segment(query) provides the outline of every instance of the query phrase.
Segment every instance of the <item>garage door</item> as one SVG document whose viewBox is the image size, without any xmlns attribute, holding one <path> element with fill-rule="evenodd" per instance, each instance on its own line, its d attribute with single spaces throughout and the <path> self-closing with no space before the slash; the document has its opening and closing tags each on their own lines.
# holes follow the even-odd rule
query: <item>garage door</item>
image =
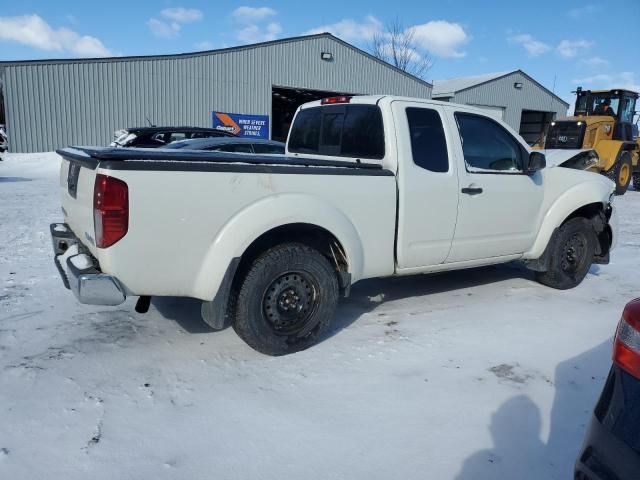
<svg viewBox="0 0 640 480">
<path fill-rule="evenodd" d="M 554 112 L 537 111 L 529 110 L 523 110 L 521 116 L 521 121 L 519 129 L 520 135 L 531 145 L 541 142 L 548 129 L 550 122 L 553 120 Z"/>
</svg>

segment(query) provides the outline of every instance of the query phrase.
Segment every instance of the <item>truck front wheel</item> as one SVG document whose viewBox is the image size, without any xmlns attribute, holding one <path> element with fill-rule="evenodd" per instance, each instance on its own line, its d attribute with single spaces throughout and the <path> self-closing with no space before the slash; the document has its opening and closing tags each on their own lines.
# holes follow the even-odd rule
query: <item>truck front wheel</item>
<svg viewBox="0 0 640 480">
<path fill-rule="evenodd" d="M 549 244 L 550 252 L 549 267 L 547 271 L 536 273 L 536 277 L 539 282 L 550 287 L 563 290 L 572 288 L 580 284 L 585 277 L 593 261 L 597 239 L 590 221 L 585 218 L 577 217 L 566 222 L 559 228 Z"/>
<path fill-rule="evenodd" d="M 329 261 L 318 251 L 300 243 L 287 243 L 273 247 L 262 254 L 253 262 L 241 284 L 239 291 L 233 328 L 242 339 L 250 346 L 261 353 L 274 356 L 284 355 L 306 349 L 319 341 L 331 322 L 339 298 L 339 289 L 337 276 Z"/>
<path fill-rule="evenodd" d="M 640 172 L 634 172 L 633 175 L 633 186 L 635 191 L 640 191 Z"/>
</svg>

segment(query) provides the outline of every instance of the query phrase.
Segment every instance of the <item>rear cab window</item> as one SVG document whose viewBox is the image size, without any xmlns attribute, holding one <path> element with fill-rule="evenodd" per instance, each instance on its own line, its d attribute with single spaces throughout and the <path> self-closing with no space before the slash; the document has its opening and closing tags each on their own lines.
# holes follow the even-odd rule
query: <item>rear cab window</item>
<svg viewBox="0 0 640 480">
<path fill-rule="evenodd" d="M 380 160 L 385 156 L 384 133 L 382 117 L 379 106 L 364 104 L 343 104 L 305 108 L 298 112 L 291 130 L 288 147 L 289 151 L 293 153 L 320 155 Z"/>
</svg>

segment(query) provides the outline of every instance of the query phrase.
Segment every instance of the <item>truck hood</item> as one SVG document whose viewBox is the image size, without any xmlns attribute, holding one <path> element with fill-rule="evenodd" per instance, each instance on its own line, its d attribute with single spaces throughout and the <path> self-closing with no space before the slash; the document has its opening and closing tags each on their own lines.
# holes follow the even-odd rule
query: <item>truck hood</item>
<svg viewBox="0 0 640 480">
<path fill-rule="evenodd" d="M 591 149 L 549 149 L 541 151 L 545 154 L 547 168 L 548 167 L 554 167 L 559 166 L 569 160 L 577 156 L 587 152 L 591 151 Z"/>
</svg>

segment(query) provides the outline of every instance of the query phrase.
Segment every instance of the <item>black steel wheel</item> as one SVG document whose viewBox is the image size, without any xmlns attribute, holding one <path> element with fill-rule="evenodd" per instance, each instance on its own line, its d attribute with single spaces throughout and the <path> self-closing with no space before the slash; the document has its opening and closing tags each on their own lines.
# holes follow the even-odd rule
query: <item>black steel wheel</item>
<svg viewBox="0 0 640 480">
<path fill-rule="evenodd" d="M 588 262 L 586 254 L 588 243 L 587 233 L 583 231 L 579 231 L 575 233 L 563 243 L 560 264 L 562 271 L 570 275 L 574 275 L 583 268 L 584 263 Z"/>
<path fill-rule="evenodd" d="M 233 328 L 246 343 L 259 352 L 269 355 L 284 355 L 305 349 L 317 343 L 330 324 L 337 304 L 339 293 L 338 282 L 335 270 L 326 258 L 316 250 L 299 243 L 287 243 L 271 248 L 258 257 L 250 267 L 239 289 Z"/>
<path fill-rule="evenodd" d="M 558 229 L 550 241 L 547 247 L 550 258 L 548 271 L 535 273 L 537 280 L 543 284 L 558 289 L 570 289 L 580 284 L 588 272 L 593 261 L 597 238 L 590 220 L 582 217 L 578 217 L 569 220 Z"/>
<path fill-rule="evenodd" d="M 276 334 L 286 336 L 304 336 L 317 325 L 318 318 L 314 315 L 320 300 L 319 288 L 313 277 L 304 272 L 294 271 L 284 273 L 273 280 L 267 287 L 263 296 L 263 314 L 274 330 Z"/>
</svg>

